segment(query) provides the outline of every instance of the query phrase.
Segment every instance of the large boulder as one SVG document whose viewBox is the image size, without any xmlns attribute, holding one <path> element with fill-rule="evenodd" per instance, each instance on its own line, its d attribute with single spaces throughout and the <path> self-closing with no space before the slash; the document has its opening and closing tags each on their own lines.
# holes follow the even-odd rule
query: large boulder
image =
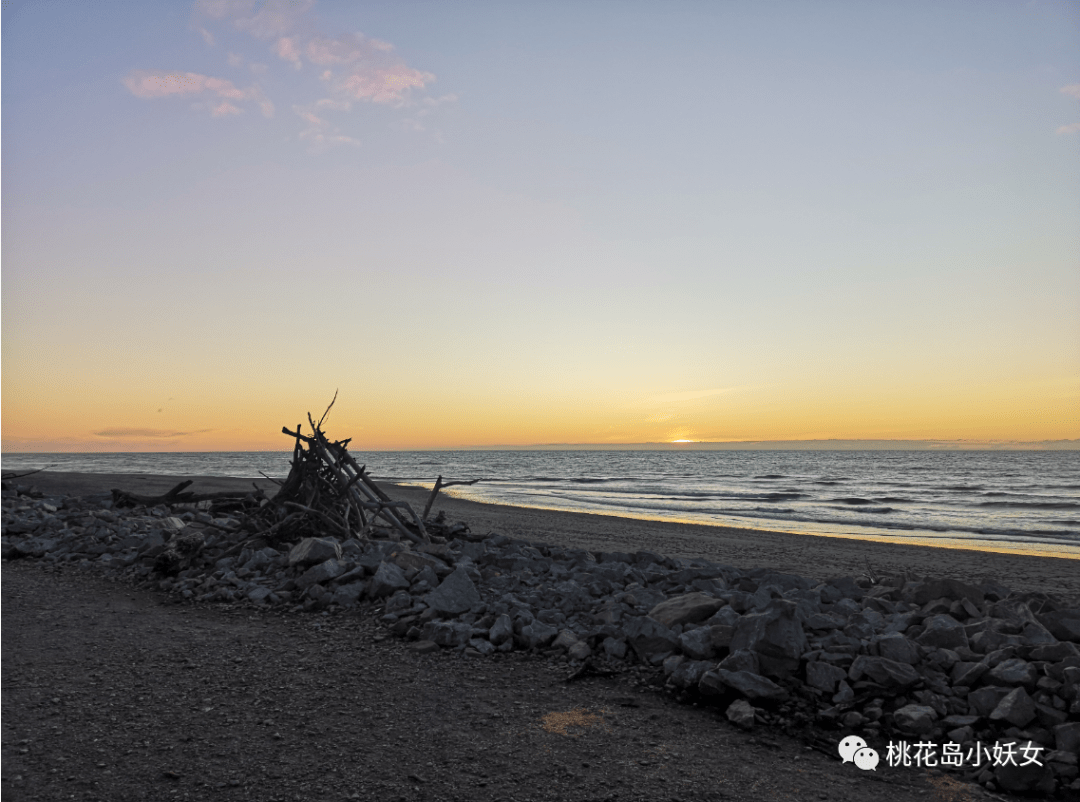
<svg viewBox="0 0 1080 802">
<path fill-rule="evenodd" d="M 337 540 L 329 538 L 305 538 L 295 545 L 290 551 L 288 557 L 288 563 L 290 567 L 295 565 L 310 566 L 318 564 L 330 559 L 336 559 L 340 560 L 342 556 L 341 547 Z"/>
<path fill-rule="evenodd" d="M 953 601 L 968 600 L 977 606 L 981 605 L 984 600 L 984 592 L 977 587 L 949 578 L 945 579 L 932 579 L 920 582 L 913 582 L 905 584 L 902 592 L 903 600 L 921 606 L 940 598 L 946 598 Z"/>
<path fill-rule="evenodd" d="M 744 615 L 738 622 L 730 647 L 731 651 L 746 648 L 758 652 L 761 672 L 766 676 L 785 677 L 798 669 L 803 652 L 807 650 L 807 638 L 800 620 L 796 614 L 797 604 L 781 598 L 776 598 L 769 602 L 765 610 Z"/>
<path fill-rule="evenodd" d="M 445 578 L 436 589 L 429 593 L 425 598 L 426 604 L 439 615 L 447 617 L 459 615 L 466 612 L 481 600 L 479 593 L 464 567 L 458 567 Z"/>
<path fill-rule="evenodd" d="M 926 735 L 933 729 L 937 714 L 933 707 L 927 705 L 909 704 L 900 708 L 893 713 L 893 724 L 900 730 L 906 733 L 917 735 Z"/>
<path fill-rule="evenodd" d="M 839 683 L 847 678 L 847 671 L 837 666 L 821 661 L 813 661 L 806 664 L 806 682 L 810 686 L 831 694 L 835 693 Z"/>
<path fill-rule="evenodd" d="M 1080 608 L 1072 608 L 1043 613 L 1037 616 L 1038 621 L 1057 639 L 1080 644 Z"/>
<path fill-rule="evenodd" d="M 698 687 L 707 686 L 713 694 L 722 692 L 721 686 L 735 691 L 751 700 L 760 699 L 772 701 L 784 701 L 788 695 L 786 690 L 767 678 L 747 671 L 730 671 L 722 669 L 704 673 Z"/>
<path fill-rule="evenodd" d="M 680 624 L 697 623 L 704 621 L 716 613 L 727 602 L 699 592 L 695 592 L 675 597 L 659 603 L 649 611 L 648 616 L 670 628 Z"/>
<path fill-rule="evenodd" d="M 994 771 L 995 779 L 1003 789 L 1013 792 L 1039 792 L 1049 795 L 1054 789 L 1055 783 L 1052 768 L 1045 759 L 1045 753 L 1040 745 L 1032 741 L 1022 741 L 1012 738 L 996 744 L 1002 751 L 1002 757 Z"/>
</svg>

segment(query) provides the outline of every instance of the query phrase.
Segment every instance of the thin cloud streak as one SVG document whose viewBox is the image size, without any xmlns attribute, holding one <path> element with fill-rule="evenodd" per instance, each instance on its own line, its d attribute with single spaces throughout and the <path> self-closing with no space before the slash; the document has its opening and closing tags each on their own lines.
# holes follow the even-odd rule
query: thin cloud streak
<svg viewBox="0 0 1080 802">
<path fill-rule="evenodd" d="M 214 431 L 213 429 L 203 429 L 188 431 L 178 431 L 162 429 L 127 427 L 117 427 L 94 432 L 95 437 L 114 438 L 159 438 L 164 439 L 188 436 L 207 433 Z"/>
</svg>

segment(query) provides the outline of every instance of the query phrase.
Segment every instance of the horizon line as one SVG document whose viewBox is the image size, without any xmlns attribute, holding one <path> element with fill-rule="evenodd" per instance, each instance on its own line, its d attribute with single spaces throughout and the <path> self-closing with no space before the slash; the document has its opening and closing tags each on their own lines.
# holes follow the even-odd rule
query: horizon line
<svg viewBox="0 0 1080 802">
<path fill-rule="evenodd" d="M 590 450 L 856 450 L 888 451 L 893 450 L 1080 450 L 1080 438 L 1049 440 L 930 439 L 872 438 L 861 439 L 839 438 L 822 438 L 795 440 L 682 441 L 651 441 L 630 443 L 539 443 L 520 445 L 505 444 L 378 448 L 353 448 L 359 452 L 453 451 Z M 2 451 L 0 454 L 105 454 L 145 453 L 275 453 L 278 449 L 235 449 L 189 450 L 144 449 L 133 451 L 116 450 L 84 451 Z M 280 449 L 284 453 L 292 449 Z"/>
</svg>

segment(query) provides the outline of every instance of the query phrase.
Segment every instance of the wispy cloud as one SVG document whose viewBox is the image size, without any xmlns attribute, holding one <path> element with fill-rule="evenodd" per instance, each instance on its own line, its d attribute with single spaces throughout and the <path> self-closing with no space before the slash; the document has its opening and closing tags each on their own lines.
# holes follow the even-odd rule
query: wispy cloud
<svg viewBox="0 0 1080 802">
<path fill-rule="evenodd" d="M 111 438 L 150 438 L 165 439 L 183 437 L 210 432 L 214 429 L 204 429 L 189 431 L 179 431 L 163 429 L 127 427 L 114 427 L 93 433 L 96 437 Z"/>
<path fill-rule="evenodd" d="M 1061 134 L 1068 134 L 1080 132 L 1080 123 L 1073 123 L 1068 125 L 1060 126 L 1056 131 L 1056 133 Z"/>
<path fill-rule="evenodd" d="M 264 116 L 273 117 L 274 106 L 263 94 L 260 88 L 254 85 L 245 89 L 239 88 L 229 80 L 190 72 L 185 73 L 141 70 L 135 70 L 123 79 L 123 83 L 134 96 L 144 99 L 155 99 L 174 96 L 216 96 L 222 101 L 211 105 L 210 112 L 213 117 L 229 116 L 241 113 L 241 109 L 232 101 L 243 102 L 252 101 L 259 106 Z"/>
</svg>

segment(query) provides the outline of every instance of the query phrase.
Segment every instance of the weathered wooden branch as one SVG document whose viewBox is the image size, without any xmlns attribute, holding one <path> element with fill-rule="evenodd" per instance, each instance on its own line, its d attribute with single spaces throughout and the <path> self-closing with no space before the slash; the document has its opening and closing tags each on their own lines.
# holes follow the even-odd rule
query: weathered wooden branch
<svg viewBox="0 0 1080 802">
<path fill-rule="evenodd" d="M 156 496 L 141 495 L 118 489 L 112 489 L 113 504 L 119 507 L 132 506 L 147 506 L 189 504 L 207 501 L 230 500 L 242 501 L 259 499 L 264 497 L 261 489 L 256 486 L 253 491 L 245 493 L 239 493 L 235 491 L 223 491 L 207 493 L 181 492 L 193 483 L 193 480 L 184 480 L 164 494 Z"/>
<path fill-rule="evenodd" d="M 10 472 L 6 472 L 0 473 L 0 480 L 6 481 L 27 477 L 56 466 L 56 464 L 22 473 Z"/>
<path fill-rule="evenodd" d="M 424 520 L 428 519 L 431 509 L 440 490 L 447 487 L 462 485 L 473 485 L 480 481 L 484 481 L 484 479 L 462 480 L 456 480 L 444 482 L 441 474 L 438 478 L 426 504 L 422 517 Z"/>
</svg>

